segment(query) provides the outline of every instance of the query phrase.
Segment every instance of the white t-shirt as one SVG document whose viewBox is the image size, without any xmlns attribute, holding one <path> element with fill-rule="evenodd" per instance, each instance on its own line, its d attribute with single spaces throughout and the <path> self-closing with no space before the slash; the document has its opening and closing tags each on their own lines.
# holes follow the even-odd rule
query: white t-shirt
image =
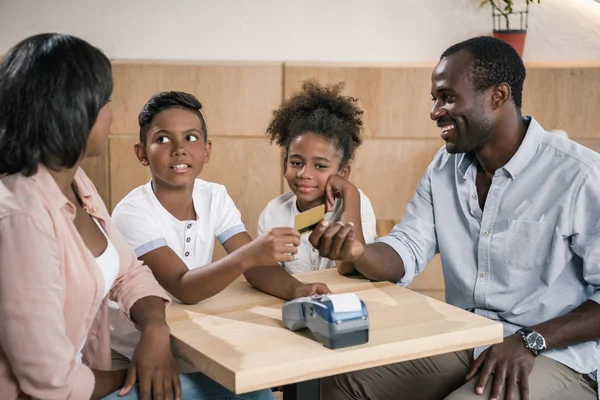
<svg viewBox="0 0 600 400">
<path fill-rule="evenodd" d="M 282 227 L 294 227 L 294 217 L 300 213 L 296 204 L 297 197 L 290 191 L 270 201 L 261 213 L 258 223 L 258 235 L 262 235 L 266 231 L 273 228 Z M 285 269 L 291 274 L 326 269 L 335 267 L 335 262 L 320 256 L 317 250 L 312 246 L 308 240 L 310 233 L 304 233 L 301 238 L 301 243 L 298 249 L 297 259 L 291 262 L 284 263 Z M 375 240 L 376 232 L 376 218 L 370 201 L 364 193 L 359 190 L 360 196 L 362 229 L 364 238 L 366 243 L 371 243 Z M 331 222 L 335 222 L 340 220 L 342 211 L 342 201 L 338 199 L 333 212 L 325 213 L 325 219 Z"/>
<path fill-rule="evenodd" d="M 120 269 L 120 261 L 118 253 L 112 242 L 98 221 L 92 217 L 93 220 L 105 237 L 107 241 L 107 246 L 101 255 L 95 258 L 98 267 L 102 275 L 104 282 L 104 286 L 103 297 L 107 296 L 118 276 Z M 83 340 L 76 357 L 77 363 L 82 364 L 82 351 L 88 336 L 86 335 Z"/>
<path fill-rule="evenodd" d="M 222 244 L 233 236 L 246 230 L 239 211 L 223 185 L 196 179 L 192 196 L 197 220 L 181 221 L 177 219 L 165 209 L 155 195 L 150 182 L 136 188 L 117 204 L 112 215 L 113 222 L 128 243 L 139 257 L 163 246 L 168 246 L 176 253 L 190 270 L 210 264 L 212 260 L 215 237 Z M 120 318 L 115 303 L 111 303 L 110 317 L 111 327 L 111 347 L 122 354 L 131 358 L 140 336 L 139 332 Z"/>
</svg>

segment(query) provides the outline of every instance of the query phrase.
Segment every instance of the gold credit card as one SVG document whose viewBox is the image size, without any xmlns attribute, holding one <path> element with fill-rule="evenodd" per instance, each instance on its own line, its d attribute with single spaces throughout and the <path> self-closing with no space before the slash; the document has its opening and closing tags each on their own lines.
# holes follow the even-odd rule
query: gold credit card
<svg viewBox="0 0 600 400">
<path fill-rule="evenodd" d="M 295 216 L 294 228 L 302 234 L 312 231 L 324 218 L 325 214 L 325 205 L 321 205 L 301 213 Z"/>
</svg>

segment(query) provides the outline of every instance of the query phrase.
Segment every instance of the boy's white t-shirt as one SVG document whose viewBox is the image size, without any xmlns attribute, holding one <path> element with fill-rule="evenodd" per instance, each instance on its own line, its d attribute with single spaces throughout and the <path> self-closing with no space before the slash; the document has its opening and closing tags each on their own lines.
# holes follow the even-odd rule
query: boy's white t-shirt
<svg viewBox="0 0 600 400">
<path fill-rule="evenodd" d="M 177 219 L 164 208 L 154 193 L 151 181 L 133 190 L 117 204 L 112 215 L 113 222 L 128 243 L 139 257 L 163 246 L 168 246 L 176 253 L 190 270 L 202 267 L 212 262 L 215 237 L 222 244 L 235 235 L 246 231 L 239 211 L 223 185 L 196 179 L 192 196 L 197 220 L 181 221 Z M 141 334 L 118 315 L 118 307 L 111 301 L 110 305 L 111 347 L 120 353 L 131 358 Z"/>
<path fill-rule="evenodd" d="M 297 207 L 297 197 L 290 191 L 270 201 L 261 213 L 258 223 L 258 236 L 262 235 L 265 231 L 279 227 L 294 227 L 294 217 L 300 213 Z M 290 262 L 283 263 L 285 270 L 292 274 L 326 269 L 335 267 L 335 262 L 319 255 L 318 251 L 312 246 L 308 240 L 310 233 L 304 233 L 301 238 L 301 243 L 298 249 L 297 259 Z M 374 242 L 376 235 L 376 218 L 370 201 L 364 193 L 359 190 L 360 196 L 362 230 L 366 244 Z M 340 221 L 342 210 L 342 201 L 337 199 L 333 212 L 325 213 L 325 220 L 332 222 Z"/>
</svg>

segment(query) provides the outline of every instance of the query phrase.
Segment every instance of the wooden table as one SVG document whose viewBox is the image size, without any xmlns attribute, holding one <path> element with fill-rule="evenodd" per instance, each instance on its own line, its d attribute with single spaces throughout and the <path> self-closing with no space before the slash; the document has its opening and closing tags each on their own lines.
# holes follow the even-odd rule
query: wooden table
<svg viewBox="0 0 600 400">
<path fill-rule="evenodd" d="M 291 332 L 281 322 L 281 308 L 283 301 L 254 289 L 242 278 L 214 297 L 195 305 L 173 304 L 168 310 L 167 320 L 171 330 L 176 354 L 194 367 L 237 394 L 302 382 L 294 387 L 295 396 L 284 394 L 284 398 L 315 398 L 316 380 L 327 376 L 501 342 L 503 334 L 502 325 L 487 319 L 387 282 L 372 282 L 363 278 L 340 276 L 335 269 L 296 275 L 303 282 L 325 282 L 334 293 L 355 292 L 367 304 L 370 320 L 370 336 L 367 344 L 334 350 L 328 349 L 312 338 L 309 331 Z M 312 394 L 296 395 L 304 390 L 313 390 Z"/>
</svg>

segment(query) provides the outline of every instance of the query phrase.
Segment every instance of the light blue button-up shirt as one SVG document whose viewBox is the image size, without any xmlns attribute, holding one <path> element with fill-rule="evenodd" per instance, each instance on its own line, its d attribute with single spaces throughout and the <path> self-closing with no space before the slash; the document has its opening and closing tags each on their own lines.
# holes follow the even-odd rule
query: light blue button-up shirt
<svg viewBox="0 0 600 400">
<path fill-rule="evenodd" d="M 518 150 L 506 165 L 495 172 L 483 212 L 479 206 L 476 187 L 477 164 L 473 154 L 449 154 L 444 149 L 440 150 L 422 178 L 402 220 L 389 235 L 378 240 L 391 246 L 403 260 L 406 272 L 400 283 L 406 285 L 423 270 L 438 251 L 441 255 L 447 303 L 503 323 L 505 337 L 524 327 L 529 327 L 566 314 L 589 299 L 600 304 L 600 155 L 572 141 L 547 132 L 532 117 L 527 132 Z M 592 373 L 600 368 L 599 340 L 542 353 L 581 373 Z M 476 356 L 483 350 L 477 349 Z"/>
</svg>

